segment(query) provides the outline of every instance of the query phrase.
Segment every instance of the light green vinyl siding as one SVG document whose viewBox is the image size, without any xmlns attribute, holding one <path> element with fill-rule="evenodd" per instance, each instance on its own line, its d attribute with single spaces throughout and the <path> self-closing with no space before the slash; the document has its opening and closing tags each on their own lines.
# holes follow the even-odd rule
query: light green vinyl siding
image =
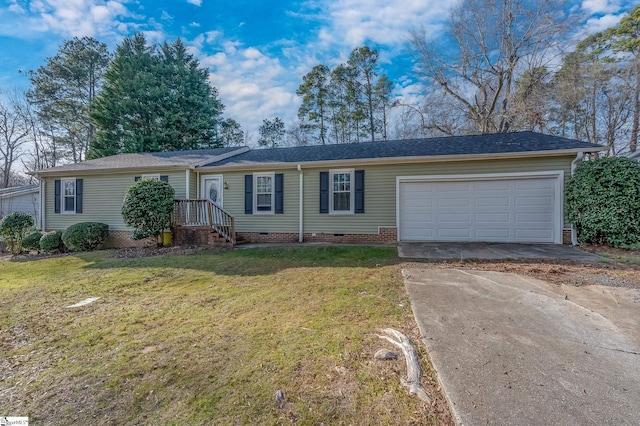
<svg viewBox="0 0 640 426">
<path fill-rule="evenodd" d="M 228 183 L 228 189 L 223 190 L 223 207 L 234 216 L 236 229 L 239 232 L 295 233 L 299 231 L 299 173 L 295 169 L 291 170 L 269 170 L 264 172 L 283 173 L 283 214 L 244 214 L 244 203 L 244 176 L 253 172 L 231 172 L 221 173 L 224 181 Z"/>
<path fill-rule="evenodd" d="M 198 183 L 199 175 L 196 173 L 190 170 L 189 173 L 189 198 L 192 199 L 198 199 L 201 197 L 198 193 L 198 187 L 199 187 Z"/>
<path fill-rule="evenodd" d="M 122 203 L 127 188 L 135 182 L 135 176 L 139 176 L 143 173 L 128 173 L 126 174 L 95 175 L 87 176 L 78 175 L 50 178 L 46 178 L 46 204 L 45 229 L 50 230 L 63 230 L 74 223 L 94 221 L 108 224 L 111 230 L 130 230 L 124 223 L 121 214 Z M 55 194 L 54 180 L 67 177 L 83 179 L 83 213 L 77 214 L 62 214 L 54 212 L 55 206 L 54 202 Z M 176 198 L 185 198 L 185 170 L 181 171 L 160 171 L 156 173 L 168 176 L 168 182 L 174 189 L 176 193 Z"/>
<path fill-rule="evenodd" d="M 444 162 L 417 164 L 368 166 L 360 167 L 356 166 L 355 170 L 365 170 L 365 213 L 349 215 L 319 214 L 319 171 L 327 171 L 331 168 L 304 169 L 304 233 L 359 234 L 378 234 L 378 227 L 396 227 L 396 176 L 483 174 L 527 172 L 564 170 L 565 180 L 570 177 L 570 165 L 575 156 L 521 159 Z"/>
</svg>

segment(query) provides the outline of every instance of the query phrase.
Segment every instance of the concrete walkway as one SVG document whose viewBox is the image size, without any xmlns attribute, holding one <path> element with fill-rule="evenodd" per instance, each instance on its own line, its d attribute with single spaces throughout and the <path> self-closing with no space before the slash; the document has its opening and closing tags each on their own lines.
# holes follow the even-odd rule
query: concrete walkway
<svg viewBox="0 0 640 426">
<path fill-rule="evenodd" d="M 588 253 L 568 245 L 548 244 L 526 244 L 470 242 L 466 243 L 444 242 L 398 242 L 398 257 L 413 259 L 454 259 L 458 260 L 467 259 L 499 260 L 504 259 L 566 259 L 582 261 L 600 261 L 604 259 L 596 254 Z"/>
<path fill-rule="evenodd" d="M 413 310 L 436 371 L 458 422 L 465 425 L 495 424 L 500 425 L 600 425 L 605 424 L 640 425 L 640 293 L 637 289 L 596 287 L 589 298 L 581 296 L 586 289 L 574 287 L 561 287 L 527 277 L 496 272 L 431 269 L 408 269 L 403 271 Z"/>
</svg>

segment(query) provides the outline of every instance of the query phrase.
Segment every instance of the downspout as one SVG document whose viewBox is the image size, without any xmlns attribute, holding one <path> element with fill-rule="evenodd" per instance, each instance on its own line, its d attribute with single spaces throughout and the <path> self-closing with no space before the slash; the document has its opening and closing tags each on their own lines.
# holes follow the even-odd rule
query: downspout
<svg viewBox="0 0 640 426">
<path fill-rule="evenodd" d="M 298 164 L 297 169 L 299 173 L 299 242 L 302 243 L 304 238 L 303 237 L 303 174 L 302 169 L 300 164 Z"/>
<path fill-rule="evenodd" d="M 571 162 L 571 177 L 573 177 L 578 164 L 584 157 L 584 153 L 582 152 L 578 152 L 575 159 Z M 577 236 L 577 232 L 572 222 L 571 227 L 571 243 L 574 247 L 578 245 Z"/>
</svg>

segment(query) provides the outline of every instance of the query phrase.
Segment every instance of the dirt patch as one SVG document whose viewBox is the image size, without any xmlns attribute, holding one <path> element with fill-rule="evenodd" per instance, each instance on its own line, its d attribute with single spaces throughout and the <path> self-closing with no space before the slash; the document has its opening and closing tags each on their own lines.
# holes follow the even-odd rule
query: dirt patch
<svg viewBox="0 0 640 426">
<path fill-rule="evenodd" d="M 562 259 L 490 261 L 474 260 L 431 262 L 415 262 L 409 263 L 410 267 L 425 267 L 428 263 L 429 267 L 486 270 L 514 273 L 533 277 L 556 284 L 577 286 L 600 285 L 614 287 L 640 288 L 640 253 L 631 251 L 624 251 L 634 256 L 631 262 L 626 262 L 613 259 L 608 261 L 598 262 L 582 262 Z M 634 263 L 636 254 L 639 263 Z M 602 251 L 593 251 L 598 253 Z"/>
</svg>

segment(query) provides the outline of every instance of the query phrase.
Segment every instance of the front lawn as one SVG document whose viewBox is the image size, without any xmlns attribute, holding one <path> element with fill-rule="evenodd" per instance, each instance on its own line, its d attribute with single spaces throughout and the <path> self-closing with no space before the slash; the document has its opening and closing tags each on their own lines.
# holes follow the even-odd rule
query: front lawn
<svg viewBox="0 0 640 426">
<path fill-rule="evenodd" d="M 372 360 L 376 350 L 388 346 L 374 334 L 382 327 L 394 327 L 415 337 L 411 310 L 405 292 L 394 247 L 283 247 L 210 252 L 182 256 L 117 259 L 109 251 L 54 258 L 0 262 L 0 415 L 29 416 L 33 424 L 322 424 L 436 424 L 448 418 L 440 402 L 430 410 L 400 387 L 398 379 L 406 373 L 403 359 L 388 363 Z M 433 371 L 429 369 L 422 343 L 413 340 L 420 350 L 427 383 L 435 387 Z M 279 409 L 274 402 L 274 392 L 280 388 L 285 393 L 287 404 Z M 100 297 L 94 303 L 78 308 L 66 307 L 89 297 Z"/>
</svg>

